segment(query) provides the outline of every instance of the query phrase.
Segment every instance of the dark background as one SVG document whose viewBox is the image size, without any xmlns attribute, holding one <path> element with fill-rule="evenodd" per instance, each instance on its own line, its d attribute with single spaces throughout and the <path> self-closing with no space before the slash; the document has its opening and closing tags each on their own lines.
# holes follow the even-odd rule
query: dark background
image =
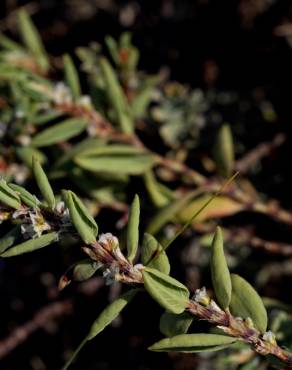
<svg viewBox="0 0 292 370">
<path fill-rule="evenodd" d="M 256 134 L 258 142 L 275 132 L 286 132 L 288 139 L 281 148 L 274 163 L 264 163 L 259 184 L 260 188 L 278 199 L 288 208 L 292 206 L 290 173 L 291 143 L 290 136 L 292 117 L 291 101 L 292 79 L 292 0 L 240 0 L 220 1 L 216 0 L 140 1 L 61 1 L 47 0 L 31 2 L 1 0 L 2 17 L 0 23 L 0 30 L 15 36 L 14 10 L 23 5 L 28 6 L 49 52 L 57 57 L 65 52 L 73 53 L 75 48 L 96 41 L 103 44 L 104 36 L 109 34 L 117 38 L 123 30 L 132 30 L 134 42 L 141 52 L 140 68 L 152 73 L 164 66 L 169 67 L 171 79 L 207 90 L 211 86 L 221 91 L 235 91 L 244 97 L 253 94 L 260 88 L 272 103 L 278 116 L 275 126 Z M 0 261 L 0 341 L 19 325 L 28 321 L 43 307 L 57 300 L 70 302 L 68 312 L 55 322 L 50 321 L 28 338 L 2 361 L 0 368 L 6 370 L 47 370 L 59 369 L 70 351 L 78 345 L 93 320 L 105 305 L 109 296 L 108 288 L 103 287 L 99 279 L 81 289 L 77 284 L 70 287 L 63 293 L 59 294 L 56 289 L 58 279 L 75 255 L 69 257 L 59 251 L 57 246 L 16 260 Z M 123 316 L 123 324 L 108 329 L 85 347 L 72 369 L 137 369 L 196 369 L 196 357 L 155 354 L 147 351 L 147 347 L 159 337 L 158 324 L 160 309 L 145 296 L 139 295 L 135 304 L 129 307 Z M 252 135 L 254 117 L 251 116 L 246 136 Z M 216 68 L 215 78 L 210 81 L 206 76 L 212 68 Z M 225 112 L 225 119 L 232 121 L 234 112 Z M 285 32 L 279 26 L 290 25 Z M 177 257 L 173 251 L 171 257 L 174 262 Z M 287 303 L 291 303 L 291 298 L 285 296 Z M 112 288 L 109 294 L 116 295 Z M 273 181 L 278 176 L 278 182 Z"/>
</svg>

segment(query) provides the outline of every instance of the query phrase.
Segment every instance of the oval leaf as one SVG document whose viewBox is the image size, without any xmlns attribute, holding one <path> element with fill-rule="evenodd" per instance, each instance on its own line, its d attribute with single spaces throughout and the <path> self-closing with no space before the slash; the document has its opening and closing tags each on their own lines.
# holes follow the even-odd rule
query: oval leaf
<svg viewBox="0 0 292 370">
<path fill-rule="evenodd" d="M 15 246 L 9 249 L 3 253 L 2 252 L 1 257 L 10 257 L 15 256 L 26 253 L 31 252 L 36 250 L 47 246 L 58 240 L 58 233 L 56 232 L 52 232 L 47 234 L 42 235 L 38 238 L 29 240 Z"/>
<path fill-rule="evenodd" d="M 74 64 L 71 57 L 68 55 L 64 55 L 63 60 L 64 64 L 65 78 L 67 83 L 70 88 L 73 98 L 76 99 L 80 97 L 81 93 L 80 83 L 78 73 Z"/>
<path fill-rule="evenodd" d="M 255 326 L 263 333 L 266 331 L 268 322 L 267 313 L 261 298 L 251 285 L 244 279 L 238 275 L 234 274 L 231 274 L 232 290 L 232 295 L 230 305 L 230 310 L 232 314 L 244 318 L 251 318 Z"/>
<path fill-rule="evenodd" d="M 166 352 L 181 352 L 190 353 L 201 352 L 214 351 L 222 349 L 237 341 L 237 339 L 229 336 L 213 334 L 184 334 L 168 338 L 163 339 L 148 348 L 153 351 Z"/>
<path fill-rule="evenodd" d="M 96 239 L 98 231 L 98 227 L 95 221 L 81 201 L 72 191 L 66 191 L 64 199 L 67 206 L 69 210 L 71 219 L 73 224 L 78 232 L 83 241 L 87 244 L 93 243 Z"/>
<path fill-rule="evenodd" d="M 108 61 L 104 57 L 100 61 L 101 70 L 104 80 L 106 89 L 106 93 L 109 101 L 114 110 L 119 124 L 123 132 L 128 133 L 133 133 L 133 121 L 130 116 L 128 103 L 125 95 L 121 87 L 116 74 L 114 70 Z"/>
<path fill-rule="evenodd" d="M 9 186 L 11 188 L 16 192 L 18 193 L 20 198 L 22 202 L 28 206 L 33 208 L 37 207 L 41 204 L 39 200 L 33 195 L 24 188 L 18 185 L 10 183 Z"/>
<path fill-rule="evenodd" d="M 21 233 L 21 227 L 22 226 L 18 225 L 13 228 L 5 235 L 0 239 L 0 254 L 4 252 L 13 245 Z"/>
<path fill-rule="evenodd" d="M 133 261 L 136 255 L 139 241 L 139 230 L 140 208 L 140 203 L 138 195 L 135 195 L 135 197 L 131 206 L 130 209 L 128 221 L 127 232 L 127 257 L 130 262 L 134 262 Z"/>
<path fill-rule="evenodd" d="M 163 192 L 159 186 L 160 185 L 156 179 L 153 173 L 154 172 L 150 170 L 145 173 L 143 177 L 145 185 L 151 199 L 155 206 L 159 208 L 165 206 L 169 203 L 169 199 Z"/>
<path fill-rule="evenodd" d="M 49 61 L 42 42 L 38 32 L 35 26 L 31 20 L 26 10 L 20 10 L 18 13 L 18 23 L 20 30 L 21 36 L 26 46 L 29 50 L 35 57 L 40 67 L 45 71 L 47 71 L 49 67 Z"/>
<path fill-rule="evenodd" d="M 174 313 L 178 314 L 183 312 L 188 305 L 189 297 L 189 291 L 185 286 L 175 279 L 157 270 L 146 267 L 142 272 L 144 281 L 144 286 L 147 291 L 152 297 L 155 300 L 163 307 L 168 311 Z"/>
<path fill-rule="evenodd" d="M 48 128 L 44 130 L 38 134 L 34 136 L 30 144 L 35 147 L 43 147 L 58 143 L 63 141 L 68 140 L 78 135 L 84 131 L 87 126 L 87 122 L 80 118 L 72 118 L 64 121 Z"/>
<path fill-rule="evenodd" d="M 227 309 L 230 303 L 231 297 L 232 288 L 230 275 L 224 253 L 223 238 L 221 228 L 217 227 L 213 240 L 211 248 L 211 273 L 212 281 L 215 292 L 216 297 L 219 304 L 223 309 Z"/>
<path fill-rule="evenodd" d="M 74 157 L 74 160 L 80 167 L 93 172 L 104 172 L 137 175 L 141 174 L 150 169 L 154 164 L 154 160 L 153 156 L 145 152 L 140 149 L 124 145 L 111 145 L 100 147 L 95 149 L 87 150 Z"/>
<path fill-rule="evenodd" d="M 141 260 L 143 264 L 147 266 L 158 270 L 165 274 L 169 275 L 170 271 L 170 266 L 168 258 L 160 243 L 150 234 L 146 233 L 144 235 L 141 252 Z"/>
<path fill-rule="evenodd" d="M 167 312 L 166 312 L 161 316 L 160 321 L 159 328 L 160 330 L 165 336 L 170 337 L 178 335 L 187 333 L 188 330 L 194 318 L 193 316 L 186 312 L 179 314 L 178 315 Z"/>
<path fill-rule="evenodd" d="M 229 177 L 231 174 L 234 167 L 234 150 L 232 134 L 231 130 L 229 125 L 225 124 L 220 128 L 218 133 L 217 140 L 216 140 L 214 152 L 215 152 L 215 160 L 220 174 L 225 177 Z"/>
<path fill-rule="evenodd" d="M 33 157 L 32 166 L 32 170 L 38 186 L 41 192 L 49 207 L 53 209 L 55 205 L 55 197 L 53 191 L 46 175 L 39 162 L 39 161 L 34 158 Z"/>
<path fill-rule="evenodd" d="M 17 156 L 18 156 L 21 161 L 22 161 L 30 168 L 32 164 L 33 158 L 37 159 L 40 163 L 41 164 L 43 165 L 47 160 L 44 154 L 39 150 L 38 149 L 27 146 L 25 147 L 17 147 L 15 148 Z"/>
<path fill-rule="evenodd" d="M 72 356 L 67 362 L 61 370 L 67 370 L 87 341 L 92 339 L 102 331 L 115 319 L 127 304 L 131 301 L 134 296 L 140 289 L 135 289 L 131 290 L 120 297 L 103 310 L 102 312 L 93 324 L 88 335 L 84 339 L 75 351 Z"/>
<path fill-rule="evenodd" d="M 16 209 L 20 208 L 21 205 L 20 200 L 20 199 L 17 193 L 7 185 L 6 181 L 2 179 L 1 181 L 0 179 L 0 202 L 1 202 L 9 207 Z"/>
<path fill-rule="evenodd" d="M 140 289 L 132 289 L 118 298 L 103 310 L 91 327 L 87 339 L 89 340 L 93 339 L 97 335 L 105 329 L 105 327 L 109 325 L 120 313 L 128 303 L 132 300 L 139 290 Z"/>
<path fill-rule="evenodd" d="M 85 259 L 74 264 L 68 268 L 64 275 L 60 278 L 59 283 L 59 290 L 61 290 L 65 288 L 72 280 L 75 281 L 81 282 L 86 280 L 93 276 L 100 266 L 99 264 L 95 262 L 90 259 Z"/>
</svg>

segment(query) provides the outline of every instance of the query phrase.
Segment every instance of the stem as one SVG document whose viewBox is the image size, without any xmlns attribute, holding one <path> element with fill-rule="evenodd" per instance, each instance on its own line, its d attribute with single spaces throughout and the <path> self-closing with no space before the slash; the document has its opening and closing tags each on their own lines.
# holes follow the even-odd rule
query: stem
<svg viewBox="0 0 292 370">
<path fill-rule="evenodd" d="M 211 306 L 204 306 L 190 299 L 187 311 L 191 314 L 216 326 L 222 330 L 227 334 L 235 337 L 252 346 L 254 351 L 261 355 L 266 355 L 270 354 L 285 362 L 287 368 L 292 368 L 292 354 L 282 349 L 276 342 L 272 342 L 265 340 L 261 334 L 256 328 L 248 326 L 247 322 L 240 318 L 236 318 L 228 312 L 222 311 L 219 307 L 215 309 Z"/>
<path fill-rule="evenodd" d="M 68 361 L 61 370 L 67 370 L 72 363 L 75 359 L 83 347 L 86 343 L 88 339 L 87 340 L 87 335 L 82 341 Z"/>
</svg>

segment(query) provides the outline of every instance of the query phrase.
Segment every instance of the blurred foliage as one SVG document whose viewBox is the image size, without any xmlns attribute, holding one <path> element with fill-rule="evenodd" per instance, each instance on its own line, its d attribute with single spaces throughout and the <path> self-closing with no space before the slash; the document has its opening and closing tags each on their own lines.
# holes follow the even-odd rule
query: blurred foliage
<svg viewBox="0 0 292 370">
<path fill-rule="evenodd" d="M 194 292 L 199 287 L 207 269 L 211 239 L 218 222 L 224 227 L 227 259 L 231 269 L 247 275 L 255 286 L 259 286 L 264 294 L 270 294 L 280 301 L 267 302 L 272 330 L 281 344 L 291 348 L 290 308 L 282 302 L 284 294 L 276 291 L 283 275 L 291 276 L 290 267 L 285 259 L 292 254 L 291 238 L 286 236 L 292 225 L 292 214 L 267 194 L 262 193 L 261 175 L 263 157 L 270 158 L 286 139 L 276 126 L 279 116 L 263 90 L 258 88 L 248 94 L 219 89 L 211 84 L 207 89 L 192 88 L 185 84 L 171 81 L 163 69 L 154 75 L 141 71 L 140 50 L 133 44 L 131 33 L 125 32 L 117 39 L 107 35 L 102 45 L 94 42 L 76 49 L 74 54 L 55 57 L 48 54 L 38 33 L 26 11 L 18 12 L 17 24 L 20 42 L 1 33 L 0 70 L 0 175 L 5 181 L 19 184 L 34 194 L 38 192 L 32 177 L 32 157 L 41 163 L 54 191 L 54 197 L 59 203 L 62 188 L 75 190 L 90 211 L 91 216 L 104 223 L 110 231 L 120 235 L 122 247 L 126 245 L 125 227 L 128 218 L 129 204 L 136 192 L 140 194 L 143 215 L 141 229 L 155 235 L 163 245 L 173 238 L 180 226 L 189 220 L 222 185 L 227 177 L 237 170 L 241 173 L 234 183 L 223 191 L 193 222 L 191 226 L 175 244 L 181 249 L 169 258 L 179 258 L 182 263 L 174 268 L 175 272 L 185 278 L 186 285 Z M 258 357 L 246 346 L 232 350 L 196 357 L 196 368 L 252 369 L 257 368 L 266 369 L 270 366 L 266 360 Z M 5 207 L 0 209 L 1 233 L 0 248 L 2 252 L 19 240 L 19 230 L 10 231 L 9 216 Z M 90 263 L 81 263 L 87 268 L 85 276 L 90 278 L 97 268 Z M 68 261 L 62 254 L 66 268 L 72 263 L 78 263 L 75 253 Z M 268 253 L 277 258 L 276 267 L 266 262 Z M 71 239 L 63 243 L 64 254 L 70 253 Z M 80 3 L 75 1 L 69 8 L 77 15 Z M 7 187 L 0 188 L 1 201 L 7 197 Z M 256 15 L 248 20 L 244 12 L 243 23 L 248 27 Z M 265 222 L 281 231 L 271 233 L 268 226 L 261 226 Z M 50 195 L 46 192 L 41 194 L 50 206 Z M 275 289 L 269 290 L 268 281 L 273 281 Z M 258 8 L 257 12 L 264 12 L 268 5 Z M 95 2 L 88 1 L 88 7 L 95 8 Z M 242 9 L 250 4 L 242 2 Z"/>
</svg>

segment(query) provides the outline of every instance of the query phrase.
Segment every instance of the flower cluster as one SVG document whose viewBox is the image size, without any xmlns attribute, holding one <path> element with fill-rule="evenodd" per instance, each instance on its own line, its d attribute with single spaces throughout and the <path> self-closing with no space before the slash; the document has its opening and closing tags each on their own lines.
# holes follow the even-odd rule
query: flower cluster
<svg viewBox="0 0 292 370">
<path fill-rule="evenodd" d="M 28 210 L 30 211 L 20 209 L 20 210 L 15 211 L 13 215 L 13 218 L 18 218 L 22 216 L 21 232 L 24 238 L 27 239 L 33 238 L 33 239 L 41 236 L 43 232 L 51 230 L 51 226 L 49 224 L 44 218 L 42 214 L 36 209 Z"/>
</svg>

